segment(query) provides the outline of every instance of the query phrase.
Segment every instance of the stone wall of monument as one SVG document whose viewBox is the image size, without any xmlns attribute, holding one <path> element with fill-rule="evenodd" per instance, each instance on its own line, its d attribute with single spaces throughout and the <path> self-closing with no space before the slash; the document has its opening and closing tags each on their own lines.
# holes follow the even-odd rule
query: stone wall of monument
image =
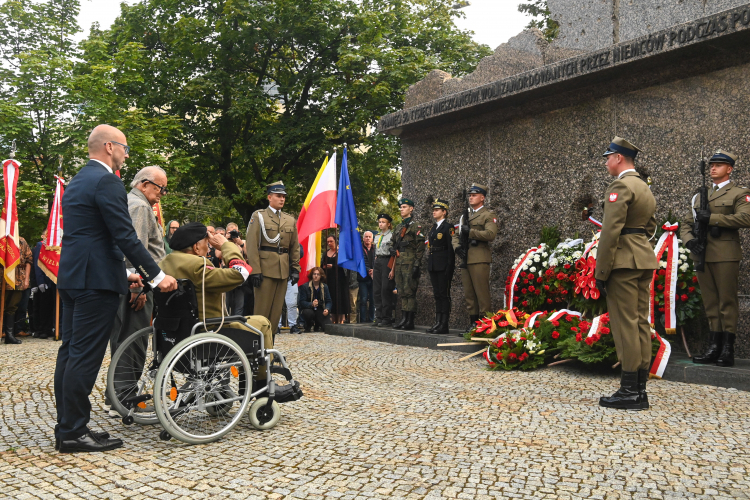
<svg viewBox="0 0 750 500">
<path fill-rule="evenodd" d="M 742 185 L 750 185 L 750 65 L 745 64 L 658 86 L 597 98 L 552 111 L 538 109 L 510 118 L 507 110 L 486 113 L 436 127 L 402 134 L 403 195 L 425 202 L 418 209 L 418 218 L 424 226 L 430 224 L 427 196 L 439 196 L 451 200 L 450 221 L 454 223 L 462 206 L 460 198 L 462 188 L 476 182 L 490 186 L 488 205 L 499 217 L 499 234 L 493 245 L 491 280 L 494 309 L 502 306 L 504 280 L 513 261 L 522 251 L 537 243 L 541 226 L 558 226 L 563 236 L 573 236 L 576 232 L 587 239 L 593 234 L 594 226 L 579 219 L 583 206 L 592 200 L 598 208 L 611 179 L 606 172 L 601 154 L 615 134 L 625 137 L 644 150 L 637 159 L 638 167 L 647 169 L 653 178 L 652 189 L 658 204 L 657 219 L 684 217 L 688 212 L 688 203 L 700 180 L 694 170 L 703 146 L 706 154 L 720 147 L 736 152 L 740 158 L 732 178 Z M 419 324 L 431 324 L 434 307 L 428 276 L 423 276 L 419 291 Z M 467 324 L 459 272 L 454 276 L 452 324 L 456 326 Z M 750 294 L 750 231 L 741 231 L 746 257 L 742 263 L 740 284 L 741 294 Z M 737 355 L 750 358 L 750 342 L 742 342 Z M 701 341 L 698 334 L 690 335 L 694 349 Z M 743 313 L 743 332 L 750 332 Z"/>
</svg>

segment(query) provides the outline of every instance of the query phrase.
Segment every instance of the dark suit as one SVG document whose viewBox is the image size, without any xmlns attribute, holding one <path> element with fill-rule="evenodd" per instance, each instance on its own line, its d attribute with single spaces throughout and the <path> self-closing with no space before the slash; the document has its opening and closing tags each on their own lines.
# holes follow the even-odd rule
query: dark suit
<svg viewBox="0 0 750 500">
<path fill-rule="evenodd" d="M 429 251 L 427 266 L 433 289 L 435 300 L 436 314 L 449 314 L 451 310 L 450 288 L 455 266 L 455 255 L 452 245 L 453 225 L 444 219 L 439 228 L 434 224 L 428 236 Z"/>
<path fill-rule="evenodd" d="M 87 432 L 91 406 L 88 397 L 92 390 L 102 362 L 119 303 L 119 295 L 129 292 L 123 251 L 145 281 L 152 281 L 161 271 L 137 237 L 128 211 L 126 190 L 121 180 L 98 162 L 90 160 L 69 183 L 62 200 L 62 210 L 65 223 L 58 279 L 58 287 L 63 304 L 61 328 L 62 343 L 58 353 L 55 375 L 55 391 L 57 410 L 56 437 L 62 440 L 76 439 Z"/>
</svg>

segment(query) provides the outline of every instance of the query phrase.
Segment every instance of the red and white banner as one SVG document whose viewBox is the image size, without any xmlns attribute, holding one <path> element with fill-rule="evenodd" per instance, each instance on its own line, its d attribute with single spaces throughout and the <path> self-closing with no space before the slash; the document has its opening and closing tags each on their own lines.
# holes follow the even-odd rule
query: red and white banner
<svg viewBox="0 0 750 500">
<path fill-rule="evenodd" d="M 20 261 L 18 220 L 16 200 L 16 193 L 18 178 L 20 170 L 20 163 L 14 159 L 3 160 L 3 168 L 5 191 L 5 200 L 0 218 L 0 262 L 4 267 L 5 280 L 11 288 L 15 288 L 15 268 L 19 265 Z"/>
<path fill-rule="evenodd" d="M 63 233 L 63 221 L 62 216 L 61 201 L 64 191 L 64 181 L 61 177 L 55 176 L 56 182 L 56 188 L 47 228 L 47 236 L 42 245 L 37 263 L 40 268 L 48 278 L 57 284 L 57 277 L 59 268 L 60 256 Z"/>
<path fill-rule="evenodd" d="M 540 316 L 541 315 L 546 314 L 546 312 L 540 311 L 536 311 L 531 315 L 527 318 L 524 324 L 524 328 L 534 328 L 535 322 L 536 322 L 536 318 Z"/>
<path fill-rule="evenodd" d="M 508 288 L 509 289 L 508 293 L 509 299 L 505 307 L 509 309 L 513 307 L 513 302 L 514 288 L 519 276 L 522 271 L 525 264 L 532 258 L 533 254 L 541 248 L 541 247 L 530 248 L 524 256 L 516 267 L 512 272 L 512 278 L 510 284 Z"/>
<path fill-rule="evenodd" d="M 581 257 L 585 259 L 588 254 L 592 250 L 598 245 L 599 239 L 601 232 L 597 232 L 591 242 L 587 244 L 583 253 Z"/>
<path fill-rule="evenodd" d="M 650 374 L 657 378 L 662 378 L 665 369 L 668 363 L 671 353 L 671 344 L 660 336 L 656 331 L 652 329 L 652 339 L 654 336 L 659 340 L 660 346 L 655 356 L 650 370 Z"/>
<path fill-rule="evenodd" d="M 602 319 L 607 313 L 606 312 L 605 314 L 598 316 L 593 319 L 587 335 L 587 338 L 592 336 L 598 333 L 601 327 Z"/>
<path fill-rule="evenodd" d="M 602 225 L 602 223 L 591 216 L 589 216 L 588 219 L 588 221 L 592 223 L 596 226 L 601 229 Z"/>
<path fill-rule="evenodd" d="M 576 316 L 580 319 L 582 317 L 582 313 L 565 309 L 563 309 L 554 313 L 548 317 L 547 321 L 551 321 L 550 322 L 558 320 L 565 315 Z"/>
<path fill-rule="evenodd" d="M 677 232 L 680 224 L 667 222 L 662 227 L 665 231 L 657 242 L 654 250 L 657 262 L 661 261 L 662 254 L 667 251 L 667 258 L 664 289 L 664 298 L 665 330 L 668 334 L 676 333 L 677 320 L 676 314 L 677 281 L 679 261 L 679 250 Z M 659 269 L 654 271 L 652 281 L 650 285 L 649 318 L 649 323 L 654 327 L 658 311 L 656 303 L 656 280 Z"/>
</svg>

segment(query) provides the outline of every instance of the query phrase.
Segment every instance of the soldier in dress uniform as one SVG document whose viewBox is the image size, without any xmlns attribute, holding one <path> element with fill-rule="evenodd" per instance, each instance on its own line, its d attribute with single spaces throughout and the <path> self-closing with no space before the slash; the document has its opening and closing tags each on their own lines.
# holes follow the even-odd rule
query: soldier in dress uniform
<svg viewBox="0 0 750 500">
<path fill-rule="evenodd" d="M 452 245 L 452 237 L 455 232 L 454 228 L 446 219 L 449 204 L 446 200 L 435 198 L 433 204 L 433 218 L 435 222 L 429 233 L 428 240 L 428 255 L 427 264 L 434 295 L 436 314 L 435 324 L 427 329 L 427 333 L 445 334 L 449 333 L 449 322 L 451 307 L 450 289 L 455 265 L 455 257 Z"/>
<path fill-rule="evenodd" d="M 693 357 L 693 363 L 734 366 L 734 346 L 738 316 L 738 287 L 739 265 L 742 255 L 738 229 L 750 227 L 750 189 L 738 186 L 729 177 L 737 159 L 736 155 L 719 149 L 709 160 L 712 189 L 709 195 L 709 210 L 701 211 L 699 196 L 694 196 L 692 216 L 683 222 L 681 237 L 688 249 L 693 251 L 698 242 L 692 232 L 695 222 L 707 222 L 710 229 L 707 240 L 704 272 L 696 272 L 710 329 L 708 349 L 702 356 Z"/>
<path fill-rule="evenodd" d="M 400 321 L 393 327 L 397 329 L 413 330 L 415 314 L 417 310 L 416 293 L 421 272 L 420 267 L 422 258 L 424 254 L 425 240 L 421 227 L 414 222 L 412 215 L 414 208 L 414 201 L 403 197 L 399 202 L 402 222 L 395 230 L 395 240 L 391 252 L 391 256 L 397 256 L 393 269 L 398 293 L 402 300 L 402 316 Z"/>
<path fill-rule="evenodd" d="M 279 181 L 267 186 L 269 204 L 268 208 L 254 212 L 247 227 L 247 248 L 248 262 L 252 268 L 251 281 L 254 288 L 255 304 L 254 312 L 269 319 L 272 325 L 278 325 L 284 303 L 288 279 L 294 287 L 298 281 L 300 274 L 300 249 L 295 218 L 282 212 L 286 197 L 285 186 Z"/>
<path fill-rule="evenodd" d="M 490 244 L 495 238 L 498 232 L 496 215 L 484 205 L 488 187 L 480 184 L 475 184 L 468 190 L 469 206 L 469 220 L 464 220 L 464 215 L 459 219 L 458 229 L 453 236 L 452 245 L 456 254 L 462 259 L 466 260 L 467 265 L 461 272 L 466 307 L 470 317 L 470 323 L 466 331 L 472 330 L 481 314 L 492 310 L 489 280 L 492 256 Z M 460 238 L 462 232 L 469 232 L 469 248 L 462 248 Z M 463 336 L 464 331 L 458 335 Z"/>
<path fill-rule="evenodd" d="M 374 326 L 390 326 L 393 322 L 393 314 L 395 298 L 393 292 L 395 285 L 392 271 L 388 266 L 393 241 L 392 218 L 389 214 L 384 213 L 378 215 L 379 234 L 375 239 L 376 252 L 373 273 L 373 290 L 375 310 L 375 319 Z"/>
<path fill-rule="evenodd" d="M 604 154 L 608 173 L 616 178 L 608 187 L 605 193 L 603 222 L 597 250 L 595 276 L 597 287 L 607 301 L 612 333 L 622 370 L 620 388 L 610 397 L 600 397 L 600 406 L 621 409 L 645 409 L 649 407 L 646 390 L 651 358 L 651 331 L 648 319 L 649 309 L 649 286 L 658 264 L 650 240 L 656 229 L 655 211 L 656 203 L 649 187 L 635 170 L 634 159 L 640 150 L 625 139 L 615 137 Z"/>
</svg>

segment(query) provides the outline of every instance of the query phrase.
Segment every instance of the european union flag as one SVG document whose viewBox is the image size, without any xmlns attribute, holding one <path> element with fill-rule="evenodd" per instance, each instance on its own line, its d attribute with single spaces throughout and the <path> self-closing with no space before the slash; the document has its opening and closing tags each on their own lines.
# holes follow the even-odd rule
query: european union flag
<svg viewBox="0 0 750 500">
<path fill-rule="evenodd" d="M 357 271 L 363 278 L 367 276 L 366 266 L 363 251 L 362 243 L 358 230 L 358 222 L 349 177 L 347 161 L 347 150 L 345 146 L 344 150 L 340 177 L 339 182 L 335 221 L 339 225 L 340 231 L 339 242 L 338 265 L 346 269 Z"/>
</svg>

